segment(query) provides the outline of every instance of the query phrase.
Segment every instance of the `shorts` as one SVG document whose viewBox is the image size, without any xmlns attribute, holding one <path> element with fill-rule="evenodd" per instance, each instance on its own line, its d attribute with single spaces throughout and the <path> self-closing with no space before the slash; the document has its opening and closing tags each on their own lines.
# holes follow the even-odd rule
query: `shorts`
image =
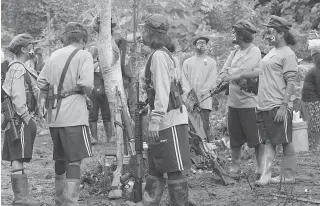
<svg viewBox="0 0 320 206">
<path fill-rule="evenodd" d="M 274 119 L 279 108 L 280 107 L 276 107 L 271 110 L 267 111 L 257 111 L 256 115 L 257 117 L 257 124 L 259 131 L 259 133 L 263 141 L 270 140 L 270 143 L 274 145 L 280 145 L 278 144 L 288 143 L 292 142 L 292 111 L 288 110 L 287 115 L 284 121 L 282 122 L 274 122 Z"/>
<path fill-rule="evenodd" d="M 70 162 L 79 161 L 83 159 L 88 157 L 92 157 L 91 143 L 89 133 L 88 127 L 83 125 L 78 126 L 64 127 L 49 127 L 50 131 L 51 137 L 53 141 L 53 160 L 58 160 Z"/>
<path fill-rule="evenodd" d="M 235 108 L 229 107 L 228 112 L 228 130 L 230 137 L 230 147 L 233 148 L 241 147 L 244 143 L 247 143 L 248 147 L 252 148 L 256 146 L 257 145 L 262 143 L 262 139 L 261 138 L 258 134 L 258 129 L 256 123 L 256 117 L 255 108 Z"/>
<path fill-rule="evenodd" d="M 2 154 L 2 160 L 8 161 L 12 161 L 17 160 L 24 162 L 29 162 L 32 158 L 33 148 L 37 130 L 35 122 L 31 119 L 30 119 L 27 126 L 22 122 L 20 128 L 17 128 L 20 138 L 13 141 L 12 140 L 12 133 L 11 129 L 5 131 L 5 135 Z"/>
<path fill-rule="evenodd" d="M 191 168 L 191 161 L 189 140 L 188 133 L 188 124 L 179 125 L 168 128 L 159 132 L 159 139 L 156 143 L 148 145 L 148 156 L 149 174 L 162 173 L 167 173 L 187 170 Z"/>
<path fill-rule="evenodd" d="M 110 122 L 111 120 L 111 114 L 108 100 L 106 94 L 98 94 L 93 91 L 90 96 L 90 100 L 91 100 L 93 104 L 93 109 L 92 107 L 89 111 L 89 122 L 97 122 L 98 120 L 99 109 L 101 109 L 101 115 L 103 122 Z"/>
</svg>

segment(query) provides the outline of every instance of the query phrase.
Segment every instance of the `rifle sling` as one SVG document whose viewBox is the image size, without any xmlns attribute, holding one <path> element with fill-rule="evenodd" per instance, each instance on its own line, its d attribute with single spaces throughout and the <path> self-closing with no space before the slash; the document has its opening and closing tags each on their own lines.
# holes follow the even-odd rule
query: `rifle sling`
<svg viewBox="0 0 320 206">
<path fill-rule="evenodd" d="M 61 100 L 62 102 L 61 94 L 63 87 L 63 83 L 68 69 L 71 61 L 76 54 L 80 49 L 75 49 L 68 58 L 66 63 L 63 69 L 60 79 L 58 87 L 58 97 L 56 109 L 56 115 L 55 119 L 56 121 L 61 105 Z"/>
</svg>

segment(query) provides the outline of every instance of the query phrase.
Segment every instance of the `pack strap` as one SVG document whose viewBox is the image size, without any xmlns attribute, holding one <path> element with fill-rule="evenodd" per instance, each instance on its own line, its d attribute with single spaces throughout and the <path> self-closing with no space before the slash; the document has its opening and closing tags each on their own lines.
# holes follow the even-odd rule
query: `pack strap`
<svg viewBox="0 0 320 206">
<path fill-rule="evenodd" d="M 63 87 L 63 83 L 68 69 L 71 61 L 76 54 L 80 49 L 75 49 L 70 55 L 68 58 L 66 63 L 63 69 L 60 79 L 58 87 L 58 99 L 56 109 L 57 109 L 56 114 L 55 121 L 57 118 L 58 114 L 60 110 L 62 98 L 61 99 L 61 95 Z"/>
</svg>

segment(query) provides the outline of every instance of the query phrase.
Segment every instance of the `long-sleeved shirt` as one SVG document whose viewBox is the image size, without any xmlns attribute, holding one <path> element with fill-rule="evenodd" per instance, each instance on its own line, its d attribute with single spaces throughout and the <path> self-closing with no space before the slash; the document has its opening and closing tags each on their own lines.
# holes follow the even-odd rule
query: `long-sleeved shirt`
<svg viewBox="0 0 320 206">
<path fill-rule="evenodd" d="M 294 84 L 295 82 L 298 66 L 297 62 L 297 58 L 294 52 L 288 46 L 284 46 L 284 47 L 272 49 L 261 61 L 259 67 L 260 72 L 259 74 L 258 105 L 258 109 L 262 111 L 267 111 L 272 109 L 281 105 L 286 91 L 286 88 L 289 83 Z M 294 102 L 290 101 L 288 105 L 291 109 Z M 290 74 L 291 78 L 287 78 Z"/>
<path fill-rule="evenodd" d="M 94 76 L 93 78 L 94 71 L 93 56 L 87 51 L 80 49 L 71 61 L 62 86 L 62 93 L 67 92 L 76 88 L 82 90 L 86 95 L 90 95 L 93 88 L 93 84 Z M 50 127 L 66 127 L 84 125 L 88 125 L 88 115 L 85 95 L 79 94 L 75 94 L 62 99 L 59 113 L 56 120 L 56 109 L 52 109 L 52 118 L 48 125 Z M 38 79 L 38 86 L 42 92 L 46 95 L 49 84 L 58 86 L 62 72 L 66 62 L 70 55 L 77 47 L 70 45 L 52 53 L 49 59 L 40 73 Z"/>
<path fill-rule="evenodd" d="M 259 66 L 259 63 L 261 59 L 261 52 L 259 48 L 255 45 L 251 45 L 246 49 L 242 50 L 238 49 L 231 52 L 226 61 L 221 72 L 220 71 L 221 76 L 227 74 L 232 75 L 243 72 L 248 72 L 252 71 Z M 252 94 L 240 89 L 239 81 L 231 81 L 229 85 L 229 92 L 227 104 L 229 107 L 238 108 L 253 108 L 257 106 L 256 95 Z"/>
<path fill-rule="evenodd" d="M 317 67 L 312 67 L 307 73 L 304 80 L 304 83 L 302 91 L 302 100 L 305 102 L 313 102 L 320 101 L 320 69 L 315 68 Z"/>
<path fill-rule="evenodd" d="M 200 57 L 194 56 L 184 61 L 182 70 L 185 76 L 188 81 L 191 88 L 195 90 L 196 93 L 199 100 L 200 101 L 208 95 L 210 95 L 210 90 L 216 86 L 217 74 L 217 70 L 216 61 L 212 58 L 206 56 Z M 200 103 L 200 108 L 205 109 L 212 110 L 212 98 L 209 98 L 204 101 Z"/>
<path fill-rule="evenodd" d="M 175 66 L 173 61 L 167 53 L 161 50 L 154 52 L 152 58 L 150 68 L 152 81 L 152 85 L 155 91 L 154 109 L 150 112 L 151 119 L 160 122 L 160 130 L 166 129 L 176 125 L 188 124 L 188 116 L 186 108 L 183 104 L 182 108 L 182 114 L 179 108 L 177 109 L 173 109 L 167 112 L 169 102 L 169 98 L 171 82 L 174 78 L 181 81 L 181 74 L 178 61 L 176 60 Z M 180 83 L 183 84 L 183 82 Z"/>
<path fill-rule="evenodd" d="M 7 93 L 5 94 L 9 95 L 15 108 L 16 113 L 27 123 L 28 123 L 32 116 L 32 115 L 28 109 L 27 104 L 27 98 L 26 93 L 30 91 L 32 88 L 32 91 L 35 96 L 35 98 L 38 98 L 39 90 L 36 85 L 34 81 L 31 81 L 31 87 L 30 89 L 25 79 L 25 75 L 30 75 L 31 74 L 27 74 L 26 65 L 23 63 L 16 60 L 14 60 L 14 61 L 10 63 L 10 67 L 6 74 L 6 77 L 3 84 L 3 90 Z M 20 63 L 15 63 L 15 62 L 19 62 Z"/>
</svg>

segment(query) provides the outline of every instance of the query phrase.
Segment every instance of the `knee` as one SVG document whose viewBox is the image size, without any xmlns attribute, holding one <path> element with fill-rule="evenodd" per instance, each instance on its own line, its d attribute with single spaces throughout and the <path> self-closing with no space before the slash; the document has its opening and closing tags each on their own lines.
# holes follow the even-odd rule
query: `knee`
<svg viewBox="0 0 320 206">
<path fill-rule="evenodd" d="M 65 173 L 66 171 L 66 161 L 56 160 L 55 163 L 55 172 L 57 175 L 61 175 Z"/>
<path fill-rule="evenodd" d="M 79 168 L 81 164 L 81 160 L 78 161 L 68 162 L 68 166 L 73 165 L 79 166 Z"/>
<path fill-rule="evenodd" d="M 67 179 L 80 179 L 80 169 L 81 161 L 77 161 L 73 162 L 69 162 L 68 164 L 66 176 Z"/>
<path fill-rule="evenodd" d="M 282 145 L 283 147 L 283 155 L 286 156 L 294 156 L 295 154 L 294 147 L 292 143 L 286 143 Z"/>
</svg>

